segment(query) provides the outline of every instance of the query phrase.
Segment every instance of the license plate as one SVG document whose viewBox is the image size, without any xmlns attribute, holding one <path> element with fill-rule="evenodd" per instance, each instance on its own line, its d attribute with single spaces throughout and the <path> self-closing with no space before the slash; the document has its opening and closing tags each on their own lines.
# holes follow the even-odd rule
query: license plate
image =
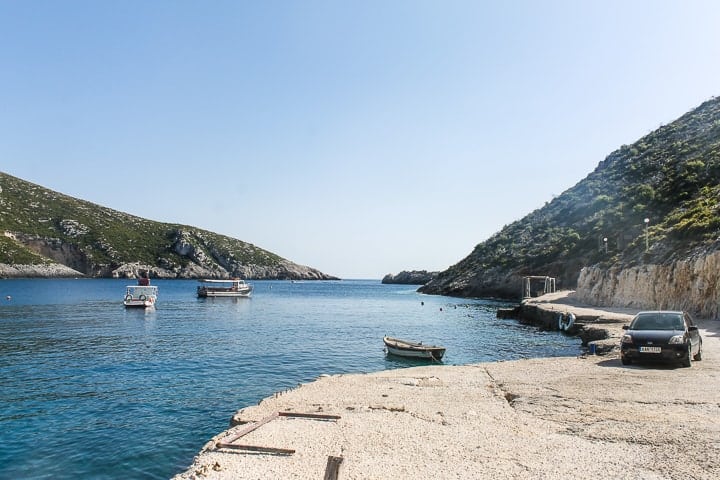
<svg viewBox="0 0 720 480">
<path fill-rule="evenodd" d="M 661 347 L 657 346 L 640 346 L 639 351 L 642 353 L 661 353 Z"/>
</svg>

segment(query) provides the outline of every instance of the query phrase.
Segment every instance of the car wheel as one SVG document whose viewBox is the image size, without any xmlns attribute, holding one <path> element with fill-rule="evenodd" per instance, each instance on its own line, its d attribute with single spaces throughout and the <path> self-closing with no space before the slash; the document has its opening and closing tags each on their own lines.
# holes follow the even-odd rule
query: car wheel
<svg viewBox="0 0 720 480">
<path fill-rule="evenodd" d="M 621 363 L 624 365 L 628 365 L 632 363 L 631 360 L 625 357 L 621 357 Z"/>
<path fill-rule="evenodd" d="M 702 342 L 701 340 L 697 354 L 692 358 L 696 361 L 701 361 L 702 359 Z"/>
<path fill-rule="evenodd" d="M 686 357 L 681 361 L 681 366 L 686 367 L 691 367 L 692 351 L 692 346 L 688 345 Z"/>
</svg>

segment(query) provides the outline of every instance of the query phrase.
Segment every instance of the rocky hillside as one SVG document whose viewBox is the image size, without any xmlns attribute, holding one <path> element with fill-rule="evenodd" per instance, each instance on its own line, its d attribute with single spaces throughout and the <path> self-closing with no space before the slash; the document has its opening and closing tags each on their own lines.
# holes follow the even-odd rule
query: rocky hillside
<svg viewBox="0 0 720 480">
<path fill-rule="evenodd" d="M 148 270 L 152 278 L 226 278 L 234 276 L 257 279 L 329 279 L 333 278 L 315 269 L 295 264 L 274 254 L 246 242 L 189 226 L 156 222 L 109 209 L 64 195 L 0 172 L 0 277 L 88 276 L 93 277 L 134 277 L 142 270 Z"/>
<path fill-rule="evenodd" d="M 521 292 L 521 277 L 527 275 L 547 275 L 557 277 L 559 288 L 576 289 L 588 301 L 618 306 L 632 304 L 643 307 L 686 308 L 705 316 L 717 315 L 720 296 L 720 280 L 718 276 L 717 253 L 720 249 L 720 99 L 713 98 L 671 123 L 612 153 L 587 177 L 555 199 L 521 219 L 508 225 L 487 240 L 477 245 L 470 255 L 421 288 L 421 292 L 462 296 L 493 296 L 518 299 Z"/>
</svg>

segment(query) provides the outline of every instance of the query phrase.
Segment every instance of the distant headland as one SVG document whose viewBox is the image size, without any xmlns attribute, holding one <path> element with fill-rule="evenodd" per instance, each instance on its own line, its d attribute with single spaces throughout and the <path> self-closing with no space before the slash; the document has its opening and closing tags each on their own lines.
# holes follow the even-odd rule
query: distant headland
<svg viewBox="0 0 720 480">
<path fill-rule="evenodd" d="M 297 264 L 247 242 L 190 226 L 153 221 L 114 210 L 62 194 L 4 173 L 0 172 L 0 274 L 0 278 L 43 277 L 136 278 L 139 271 L 146 271 L 153 278 L 223 278 L 238 277 L 256 279 L 301 280 L 329 280 L 337 278 L 310 267 Z"/>
<path fill-rule="evenodd" d="M 423 285 L 434 279 L 440 272 L 429 272 L 425 270 L 415 270 L 413 271 L 403 271 L 397 274 L 388 274 L 383 277 L 382 282 L 384 284 L 396 284 L 419 285 Z"/>
</svg>

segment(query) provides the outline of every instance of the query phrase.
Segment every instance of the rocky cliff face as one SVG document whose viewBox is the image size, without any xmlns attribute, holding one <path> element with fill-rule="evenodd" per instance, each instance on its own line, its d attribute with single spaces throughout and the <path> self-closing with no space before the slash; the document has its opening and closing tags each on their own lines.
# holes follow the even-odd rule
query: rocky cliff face
<svg viewBox="0 0 720 480">
<path fill-rule="evenodd" d="M 419 292 L 429 294 L 439 294 L 460 297 L 491 298 L 498 298 L 521 301 L 523 293 L 523 279 L 527 276 L 549 276 L 556 279 L 557 290 L 574 288 L 582 265 L 575 259 L 567 259 L 566 263 L 560 261 L 549 263 L 542 268 L 522 267 L 509 271 L 500 267 L 480 267 L 473 265 L 475 260 L 472 256 L 465 259 L 445 272 L 441 272 L 427 283 L 418 289 Z"/>
<path fill-rule="evenodd" d="M 167 269 L 154 265 L 144 264 L 136 262 L 124 264 L 105 273 L 102 277 L 123 278 L 138 278 L 140 273 L 146 271 L 151 278 L 174 279 L 190 279 L 194 278 L 225 279 L 236 277 L 249 279 L 282 280 L 296 279 L 311 280 L 326 280 L 334 278 L 314 269 L 282 260 L 279 264 L 271 266 L 262 266 L 254 265 L 242 266 L 228 270 L 213 265 L 203 266 L 194 263 L 190 263 L 179 269 Z M 4 275 L 0 263 L 0 278 Z M 83 275 L 76 271 L 76 276 Z"/>
<path fill-rule="evenodd" d="M 172 248 L 178 257 L 159 257 L 155 264 L 140 262 L 96 262 L 93 254 L 59 238 L 46 238 L 36 235 L 6 232 L 4 237 L 13 241 L 19 246 L 33 252 L 41 259 L 40 263 L 33 264 L 13 263 L 0 263 L 0 278 L 92 277 L 129 278 L 137 278 L 142 270 L 148 272 L 151 278 L 177 279 L 200 278 L 223 279 L 234 277 L 258 279 L 281 279 L 327 280 L 336 278 L 309 267 L 300 265 L 281 258 L 273 258 L 271 262 L 264 262 L 256 264 L 245 264 L 233 254 L 223 250 L 210 241 L 202 242 L 202 234 L 192 234 L 185 231 L 181 231 L 176 234 Z M 113 251 L 112 247 L 108 245 L 103 251 Z"/>
<path fill-rule="evenodd" d="M 621 269 L 614 268 L 604 269 L 596 266 L 583 268 L 578 279 L 577 294 L 578 299 L 590 304 L 647 309 L 669 309 L 686 310 L 701 318 L 716 318 L 720 312 L 720 250 L 708 253 L 700 253 L 691 258 L 675 261 L 666 265 L 650 264 Z"/>
<path fill-rule="evenodd" d="M 522 283 L 522 277 L 496 268 L 491 268 L 484 270 L 469 269 L 458 272 L 443 272 L 421 287 L 417 291 L 428 294 L 440 294 L 459 297 L 467 297 L 488 298 L 495 297 L 511 299 L 520 299 Z"/>
<path fill-rule="evenodd" d="M 192 257 L 194 261 L 187 261 L 182 264 L 160 257 L 155 265 L 141 262 L 115 263 L 95 263 L 82 251 L 57 239 L 44 239 L 39 237 L 23 238 L 28 242 L 21 244 L 44 258 L 44 262 L 37 264 L 16 264 L 0 263 L 0 278 L 57 278 L 64 277 L 137 278 L 142 271 L 146 271 L 151 278 L 178 279 L 203 278 L 216 279 L 225 279 L 233 277 L 281 280 L 297 279 L 310 280 L 326 280 L 337 279 L 318 270 L 282 259 L 277 260 L 270 264 L 243 264 L 229 260 L 220 255 L 210 258 L 205 257 L 202 252 Z"/>
</svg>

